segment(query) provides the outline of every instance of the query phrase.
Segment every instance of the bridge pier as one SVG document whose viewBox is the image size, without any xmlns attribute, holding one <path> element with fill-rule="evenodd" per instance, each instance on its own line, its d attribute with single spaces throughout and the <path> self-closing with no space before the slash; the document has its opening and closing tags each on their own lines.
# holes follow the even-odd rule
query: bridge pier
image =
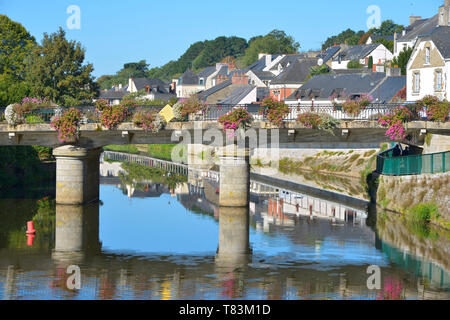
<svg viewBox="0 0 450 320">
<path fill-rule="evenodd" d="M 234 265 L 244 264 L 248 261 L 251 250 L 249 242 L 249 211 L 248 207 L 219 207 L 219 246 L 217 251 L 216 262 L 217 263 L 225 267 L 229 264 Z"/>
<path fill-rule="evenodd" d="M 79 205 L 95 201 L 99 199 L 99 158 L 103 148 L 90 149 L 71 146 L 65 146 L 54 149 L 53 153 L 56 159 L 56 204 Z"/>
<path fill-rule="evenodd" d="M 226 147 L 219 151 L 220 163 L 220 186 L 219 205 L 225 207 L 249 207 L 250 183 L 250 174 L 249 151 L 248 149 L 239 149 L 232 145 Z"/>
<path fill-rule="evenodd" d="M 101 247 L 99 239 L 99 203 L 93 203 L 85 206 L 73 205 L 64 205 L 56 204 L 55 249 L 56 256 L 60 256 L 66 253 L 84 252 L 88 251 L 93 252 L 97 252 Z"/>
</svg>

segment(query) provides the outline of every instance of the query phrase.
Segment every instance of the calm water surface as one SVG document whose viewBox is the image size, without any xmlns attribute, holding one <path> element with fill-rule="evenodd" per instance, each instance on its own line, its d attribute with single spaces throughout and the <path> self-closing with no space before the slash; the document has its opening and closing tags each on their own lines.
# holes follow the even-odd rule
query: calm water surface
<svg viewBox="0 0 450 320">
<path fill-rule="evenodd" d="M 332 222 L 326 216 L 312 219 L 286 204 L 284 210 L 278 211 L 280 193 L 253 193 L 249 213 L 249 227 L 231 231 L 231 213 L 215 206 L 214 184 L 202 188 L 187 182 L 180 182 L 170 188 L 162 183 L 146 182 L 127 186 L 123 179 L 111 177 L 101 180 L 101 203 L 82 207 L 56 206 L 53 201 L 41 197 L 33 199 L 0 199 L 0 299 L 341 299 L 450 299 L 450 280 L 448 260 L 448 238 L 444 235 L 422 235 L 411 243 L 411 238 L 402 239 L 402 232 L 394 232 L 385 225 L 403 227 L 402 221 L 382 221 L 373 226 L 367 226 L 369 219 L 355 215 L 345 221 Z M 219 246 L 233 246 L 248 234 L 251 254 L 221 256 L 217 254 Z M 382 273 L 382 290 L 367 289 L 367 268 L 371 265 L 380 265 Z M 81 290 L 68 290 L 66 284 L 68 276 L 66 270 L 71 264 L 81 267 Z M 26 221 L 35 220 L 36 238 L 26 237 Z M 435 244 L 434 252 L 422 252 L 416 248 L 430 248 L 429 241 Z M 327 205 L 339 206 L 328 201 Z"/>
</svg>

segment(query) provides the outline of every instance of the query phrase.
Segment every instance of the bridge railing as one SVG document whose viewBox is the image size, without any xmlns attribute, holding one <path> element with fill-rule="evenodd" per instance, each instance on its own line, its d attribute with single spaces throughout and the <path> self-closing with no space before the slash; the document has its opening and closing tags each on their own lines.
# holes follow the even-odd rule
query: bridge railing
<svg viewBox="0 0 450 320">
<path fill-rule="evenodd" d="M 396 147 L 395 147 L 380 153 L 377 157 L 377 173 L 384 175 L 400 176 L 407 175 L 417 175 L 426 174 L 443 173 L 450 170 L 450 151 L 430 154 L 414 155 L 404 156 L 396 155 Z"/>
<path fill-rule="evenodd" d="M 296 121 L 299 115 L 303 113 L 310 112 L 327 114 L 336 119 L 345 120 L 377 120 L 382 116 L 390 112 L 400 104 L 371 104 L 361 110 L 361 112 L 356 116 L 349 115 L 343 111 L 341 106 L 321 104 L 313 106 L 297 105 L 289 105 L 290 113 L 283 119 L 286 121 Z M 196 114 L 190 114 L 187 120 L 192 121 L 216 121 L 223 115 L 238 107 L 246 108 L 251 115 L 257 120 L 263 121 L 268 119 L 260 112 L 261 108 L 259 104 L 248 104 L 244 105 L 228 104 L 208 104 L 204 110 Z M 50 123 L 55 114 L 56 107 L 41 107 L 35 110 L 25 116 L 24 122 L 31 124 Z M 83 113 L 82 123 L 99 123 L 99 114 L 94 106 L 82 106 L 77 108 Z M 161 111 L 164 106 L 137 106 L 128 109 L 129 113 L 126 121 L 130 123 L 136 111 L 141 110 L 157 112 Z M 0 108 L 0 122 L 5 122 L 4 114 L 5 108 Z M 423 112 L 419 117 L 420 120 L 426 120 L 426 116 Z M 64 111 L 71 107 L 62 107 Z"/>
</svg>

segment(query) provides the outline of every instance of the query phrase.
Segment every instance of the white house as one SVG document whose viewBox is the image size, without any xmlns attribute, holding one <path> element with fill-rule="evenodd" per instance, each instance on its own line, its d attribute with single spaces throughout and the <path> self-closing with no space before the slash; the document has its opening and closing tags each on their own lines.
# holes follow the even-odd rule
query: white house
<svg viewBox="0 0 450 320">
<path fill-rule="evenodd" d="M 343 46 L 340 51 L 333 59 L 332 65 L 332 69 L 338 70 L 341 69 L 347 69 L 349 61 L 357 60 L 362 65 L 368 66 L 369 57 L 373 57 L 373 64 L 382 64 L 393 59 L 393 53 L 386 48 L 383 44 L 379 43 L 370 44 L 351 46 Z"/>
<path fill-rule="evenodd" d="M 421 99 L 427 95 L 433 95 L 443 99 L 450 99 L 450 87 L 448 83 L 450 80 L 450 26 L 438 26 L 428 35 L 423 36 L 418 39 L 413 50 L 413 52 L 407 66 L 407 97 L 408 101 L 416 101 Z"/>
</svg>

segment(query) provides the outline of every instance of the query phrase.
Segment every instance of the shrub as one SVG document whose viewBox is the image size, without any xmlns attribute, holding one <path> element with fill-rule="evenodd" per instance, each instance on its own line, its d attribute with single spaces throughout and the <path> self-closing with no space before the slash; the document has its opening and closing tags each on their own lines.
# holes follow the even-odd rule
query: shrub
<svg viewBox="0 0 450 320">
<path fill-rule="evenodd" d="M 355 117 L 359 115 L 362 109 L 362 108 L 358 101 L 354 100 L 348 100 L 344 102 L 342 108 L 345 113 Z"/>
<path fill-rule="evenodd" d="M 297 121 L 304 125 L 305 127 L 310 128 L 317 129 L 322 120 L 319 114 L 311 112 L 305 112 L 307 113 L 303 113 L 298 116 Z"/>
<path fill-rule="evenodd" d="M 432 219 L 436 219 L 439 218 L 439 210 L 437 205 L 433 203 L 422 203 L 414 206 L 409 209 L 407 213 L 408 218 L 414 222 L 420 223 L 423 224 L 428 224 L 430 223 Z"/>
<path fill-rule="evenodd" d="M 94 105 L 99 112 L 101 112 L 106 108 L 109 106 L 109 102 L 105 99 L 101 99 L 97 100 L 94 104 Z"/>
<path fill-rule="evenodd" d="M 187 120 L 186 114 L 185 116 L 183 113 L 183 107 L 182 103 L 178 102 L 173 105 L 173 109 L 174 119 L 178 121 L 183 121 Z"/>
<path fill-rule="evenodd" d="M 448 120 L 449 116 L 450 108 L 450 102 L 445 100 L 441 101 L 435 96 L 428 95 L 418 102 L 419 105 L 426 107 L 426 112 L 428 120 L 444 122 Z"/>
<path fill-rule="evenodd" d="M 261 108 L 259 113 L 263 115 L 268 119 L 270 123 L 278 127 L 282 127 L 284 123 L 284 119 L 290 112 L 289 107 L 283 102 L 279 102 L 270 97 L 264 99 L 261 105 Z"/>
<path fill-rule="evenodd" d="M 60 142 L 73 143 L 77 141 L 79 136 L 79 126 L 82 115 L 79 109 L 73 108 L 69 108 L 61 117 L 55 116 L 52 120 L 51 125 L 58 133 L 58 139 Z"/>
<path fill-rule="evenodd" d="M 164 119 L 164 118 L 154 111 L 148 111 L 141 109 L 134 114 L 133 119 L 133 123 L 137 126 L 144 129 L 146 131 L 150 131 L 156 133 L 163 129 L 166 123 Z"/>
<path fill-rule="evenodd" d="M 9 125 L 15 126 L 21 123 L 22 123 L 22 119 L 19 116 L 16 111 L 15 105 L 9 105 L 5 110 L 5 119 Z"/>
<path fill-rule="evenodd" d="M 190 98 L 181 103 L 182 116 L 186 116 L 190 114 L 195 114 L 206 110 L 207 105 L 200 100 L 196 95 L 192 95 Z"/>
<path fill-rule="evenodd" d="M 246 108 L 241 107 L 237 107 L 228 113 L 220 117 L 218 121 L 223 125 L 224 130 L 231 130 L 235 131 L 240 128 L 247 129 L 251 124 L 253 120 L 252 115 L 248 112 Z"/>
<path fill-rule="evenodd" d="M 340 120 L 336 119 L 335 119 L 331 116 L 327 114 L 322 114 L 321 116 L 321 120 L 318 126 L 318 129 L 321 130 L 328 132 L 333 135 L 334 135 L 334 130 L 341 122 Z"/>
<path fill-rule="evenodd" d="M 110 130 L 117 128 L 118 125 L 124 121 L 125 121 L 128 116 L 128 108 L 121 105 L 116 105 L 114 106 L 99 106 L 104 109 L 101 110 L 99 119 L 101 124 Z"/>
</svg>

